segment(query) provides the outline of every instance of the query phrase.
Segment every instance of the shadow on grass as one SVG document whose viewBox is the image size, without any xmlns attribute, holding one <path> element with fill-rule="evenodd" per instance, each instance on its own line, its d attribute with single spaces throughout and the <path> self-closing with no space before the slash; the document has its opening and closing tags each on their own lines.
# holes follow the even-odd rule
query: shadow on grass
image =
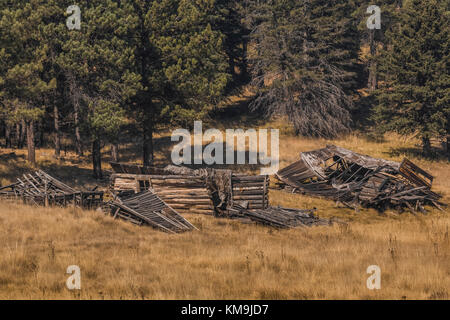
<svg viewBox="0 0 450 320">
<path fill-rule="evenodd" d="M 262 116 L 260 112 L 252 112 L 249 107 L 250 102 L 251 104 L 251 99 L 245 99 L 234 102 L 230 102 L 227 107 L 221 108 L 216 109 L 210 112 L 209 116 L 211 120 L 210 124 L 218 129 L 223 129 L 225 123 L 226 128 L 232 129 L 233 128 L 240 128 L 244 129 L 249 128 L 256 128 L 263 125 L 267 119 Z"/>
<path fill-rule="evenodd" d="M 396 148 L 392 148 L 385 153 L 392 157 L 404 156 L 408 158 L 414 158 L 426 160 L 431 161 L 444 161 L 449 159 L 445 151 L 441 148 L 433 147 L 430 152 L 425 154 L 421 148 L 417 147 L 418 148 L 412 147 L 398 147 Z"/>
<path fill-rule="evenodd" d="M 96 180 L 93 176 L 92 169 L 88 168 L 81 168 L 75 165 L 71 165 L 58 163 L 40 163 L 39 168 L 54 177 L 73 188 L 84 191 L 91 190 L 96 186 L 103 187 L 107 187 L 109 182 L 107 175 L 104 175 L 104 179 L 100 180 Z"/>
<path fill-rule="evenodd" d="M 80 167 L 76 164 L 72 164 L 65 161 L 47 160 L 38 161 L 35 167 L 27 163 L 25 155 L 12 152 L 7 154 L 0 154 L 0 184 L 4 185 L 16 182 L 17 178 L 21 178 L 25 174 L 32 173 L 40 169 L 66 184 L 78 190 L 87 191 L 97 186 L 107 186 L 109 182 L 107 178 L 98 181 L 93 178 L 91 169 Z"/>
<path fill-rule="evenodd" d="M 251 157 L 260 159 L 265 155 L 246 150 L 243 151 L 245 162 L 245 164 L 226 164 L 226 143 L 223 143 L 221 147 L 224 151 L 222 158 L 222 164 L 206 165 L 207 164 L 195 165 L 194 162 L 194 146 L 191 146 L 190 155 L 191 153 L 190 162 L 193 165 L 184 165 L 187 167 L 194 169 L 206 168 L 223 169 L 229 169 L 234 171 L 250 173 L 251 172 L 258 172 L 262 165 L 256 164 L 249 164 Z M 156 158 L 154 162 L 154 166 L 161 166 L 163 167 L 172 164 L 172 147 L 178 143 L 176 142 L 172 142 L 169 136 L 155 139 L 154 144 Z M 133 145 L 128 145 L 120 150 L 121 154 L 120 158 L 120 162 L 125 163 L 131 163 L 142 164 L 142 161 L 136 161 L 136 154 L 137 148 Z M 233 158 L 237 163 L 238 155 L 236 149 L 233 153 Z M 202 145 L 202 154 L 205 149 L 207 145 Z M 106 162 L 111 159 L 105 156 L 104 161 Z"/>
</svg>

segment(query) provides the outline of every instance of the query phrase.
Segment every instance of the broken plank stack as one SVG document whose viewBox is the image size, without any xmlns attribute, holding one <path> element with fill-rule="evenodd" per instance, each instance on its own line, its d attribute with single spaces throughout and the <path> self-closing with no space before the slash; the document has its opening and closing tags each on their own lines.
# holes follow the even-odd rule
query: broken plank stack
<svg viewBox="0 0 450 320">
<path fill-rule="evenodd" d="M 292 228 L 310 226 L 329 225 L 331 222 L 325 219 L 321 219 L 314 215 L 314 210 L 306 210 L 294 209 L 279 207 L 269 207 L 265 209 L 247 209 L 237 204 L 228 209 L 230 219 L 231 218 L 246 218 L 260 224 L 271 226 L 277 228 Z"/>
<path fill-rule="evenodd" d="M 107 204 L 110 208 L 110 214 L 115 218 L 120 218 L 139 225 L 148 225 L 163 231 L 170 233 L 179 233 L 196 229 L 194 226 L 181 216 L 172 208 L 165 203 L 154 193 L 150 191 L 145 191 L 137 194 L 133 194 L 121 197 L 117 197 L 112 201 Z"/>
</svg>

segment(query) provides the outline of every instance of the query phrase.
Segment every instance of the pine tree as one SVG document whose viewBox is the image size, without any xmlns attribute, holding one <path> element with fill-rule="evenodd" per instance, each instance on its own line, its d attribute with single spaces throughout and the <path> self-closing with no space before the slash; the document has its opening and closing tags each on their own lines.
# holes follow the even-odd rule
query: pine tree
<svg viewBox="0 0 450 320">
<path fill-rule="evenodd" d="M 58 65 L 64 74 L 70 89 L 69 92 L 74 109 L 79 116 L 78 123 L 82 123 L 85 131 L 91 141 L 94 175 L 97 179 L 102 177 L 101 162 L 101 147 L 103 141 L 116 137 L 125 119 L 125 109 L 128 102 L 140 88 L 139 82 L 140 78 L 132 69 L 134 58 L 133 48 L 129 46 L 130 29 L 131 31 L 137 20 L 130 14 L 131 10 L 128 4 L 113 0 L 99 1 L 91 1 L 80 7 L 82 11 L 82 19 L 81 30 L 66 30 L 58 61 Z"/>
<path fill-rule="evenodd" d="M 251 106 L 255 109 L 263 109 L 268 116 L 277 115 L 287 116 L 294 126 L 298 134 L 309 136 L 322 136 L 331 137 L 341 132 L 348 131 L 351 122 L 349 111 L 352 105 L 350 89 L 355 75 L 353 69 L 357 54 L 357 46 L 355 42 L 356 23 L 344 14 L 351 9 L 350 4 L 343 0 L 326 1 L 322 0 L 297 1 L 292 0 L 276 0 L 268 2 L 249 1 L 249 10 L 248 23 L 253 31 L 251 35 L 252 47 L 249 51 L 250 63 L 252 67 L 252 84 L 257 91 L 257 95 Z"/>
<path fill-rule="evenodd" d="M 140 76 L 141 88 L 133 98 L 129 113 L 131 117 L 136 119 L 136 123 L 143 136 L 143 165 L 151 165 L 153 161 L 153 133 L 157 125 L 176 124 L 190 125 L 191 120 L 203 117 L 213 104 L 217 102 L 222 97 L 229 80 L 227 57 L 223 45 L 223 36 L 220 31 L 213 28 L 214 24 L 210 21 L 219 14 L 215 1 L 203 0 L 194 2 L 182 0 L 161 0 L 155 1 L 131 0 L 133 15 L 137 20 L 130 38 L 130 44 L 134 53 L 133 70 Z"/>
<path fill-rule="evenodd" d="M 209 18 L 218 14 L 215 0 L 202 0 L 194 2 L 187 0 L 162 0 L 155 1 L 148 15 L 147 24 L 149 28 L 150 40 L 157 50 L 161 65 L 164 79 L 162 90 L 168 103 L 165 111 L 173 122 L 187 125 L 194 119 L 199 119 L 206 115 L 207 111 L 222 98 L 226 87 L 230 79 L 228 59 L 224 47 L 224 37 L 220 30 L 214 30 Z M 151 84 L 156 87 L 161 85 L 151 80 Z"/>
<path fill-rule="evenodd" d="M 28 161 L 35 164 L 35 123 L 45 114 L 45 104 L 44 95 L 56 87 L 56 79 L 52 78 L 44 79 L 43 75 L 45 66 L 49 53 L 49 47 L 42 39 L 41 29 L 43 23 L 42 18 L 44 13 L 41 1 L 35 0 L 29 2 L 17 1 L 1 11 L 0 30 L 2 45 L 0 52 L 1 64 L 0 82 L 1 102 L 4 115 L 10 123 L 23 123 L 26 129 L 28 156 Z"/>
<path fill-rule="evenodd" d="M 422 139 L 423 151 L 428 154 L 431 148 L 430 139 L 436 137 L 443 137 L 449 134 L 450 118 L 449 29 L 448 22 L 450 1 L 446 0 L 442 2 L 435 0 L 426 1 L 408 0 L 398 12 L 398 21 L 386 34 L 388 46 L 382 53 L 380 64 L 384 84 L 377 93 L 378 103 L 375 109 L 374 118 L 378 124 L 378 128 L 384 132 L 392 130 L 405 135 L 416 134 Z"/>
<path fill-rule="evenodd" d="M 53 129 L 54 133 L 54 143 L 55 157 L 59 157 L 61 150 L 61 138 L 62 134 L 61 129 L 65 114 L 69 113 L 65 106 L 67 105 L 65 97 L 65 82 L 64 75 L 58 65 L 57 62 L 61 49 L 67 29 L 65 22 L 66 18 L 64 13 L 70 2 L 66 1 L 65 5 L 61 0 L 48 0 L 39 4 L 39 8 L 42 18 L 41 23 L 39 28 L 41 36 L 41 42 L 45 44 L 48 48 L 49 53 L 44 65 L 44 71 L 42 75 L 44 81 L 48 81 L 51 79 L 56 79 L 56 87 L 45 94 L 44 98 L 47 109 L 46 112 L 48 114 L 46 123 L 43 118 L 44 123 L 49 129 Z"/>
<path fill-rule="evenodd" d="M 395 21 L 395 13 L 401 6 L 402 0 L 380 0 L 375 3 L 380 9 L 381 25 L 381 29 L 369 29 L 367 26 L 367 21 L 370 15 L 366 12 L 371 4 L 363 0 L 354 0 L 354 6 L 355 10 L 352 14 L 355 19 L 359 22 L 358 29 L 358 34 L 360 41 L 360 45 L 363 50 L 361 59 L 365 65 L 365 67 L 367 74 L 367 83 L 366 87 L 370 93 L 377 89 L 378 85 L 378 58 L 380 50 L 384 47 L 385 41 L 385 32 Z M 368 49 L 367 52 L 363 49 Z"/>
<path fill-rule="evenodd" d="M 250 31 L 245 24 L 245 3 L 241 0 L 216 0 L 215 5 L 216 9 L 214 14 L 209 16 L 210 22 L 214 30 L 218 30 L 224 35 L 224 47 L 228 60 L 229 69 L 228 72 L 232 77 L 232 81 L 228 83 L 231 89 L 237 86 L 248 81 L 248 74 L 246 56 L 248 38 Z"/>
</svg>

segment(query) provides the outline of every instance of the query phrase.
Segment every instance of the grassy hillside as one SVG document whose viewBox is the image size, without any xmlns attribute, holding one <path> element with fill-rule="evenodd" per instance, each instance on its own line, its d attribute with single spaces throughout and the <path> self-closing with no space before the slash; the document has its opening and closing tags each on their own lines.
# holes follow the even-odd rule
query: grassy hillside
<svg viewBox="0 0 450 320">
<path fill-rule="evenodd" d="M 260 226 L 204 216 L 187 215 L 188 219 L 201 230 L 179 235 L 168 235 L 146 227 L 137 227 L 105 216 L 99 212 L 85 212 L 73 209 L 35 208 L 12 203 L 0 202 L 0 298 L 127 299 L 208 299 L 213 298 L 274 299 L 373 299 L 448 299 L 450 284 L 450 247 L 448 231 L 450 220 L 448 213 L 431 209 L 428 215 L 399 214 L 389 211 L 381 216 L 374 210 L 354 210 L 336 207 L 334 202 L 272 190 L 270 194 L 271 204 L 303 208 L 317 208 L 321 217 L 338 217 L 350 224 L 280 231 Z M 297 159 L 299 152 L 314 149 L 332 143 L 377 157 L 400 161 L 405 155 L 436 177 L 433 189 L 443 194 L 445 203 L 450 203 L 450 165 L 445 159 L 422 159 L 416 151 L 416 140 L 390 135 L 381 142 L 355 135 L 334 141 L 306 139 L 291 136 L 286 128 L 280 140 L 281 167 Z M 38 165 L 73 186 L 89 188 L 97 184 L 91 177 L 89 158 L 78 159 L 69 152 L 59 161 L 52 158 L 51 149 L 37 151 Z M 0 154 L 0 184 L 11 182 L 19 174 L 33 169 L 25 164 L 23 151 L 1 149 Z M 70 291 L 65 288 L 66 268 L 72 264 L 80 265 L 82 276 L 82 291 Z M 382 272 L 382 290 L 371 291 L 366 288 L 367 266 L 380 265 Z M 167 163 L 170 146 L 166 135 L 157 138 L 157 159 L 159 163 Z M 138 161 L 136 150 L 131 146 L 124 146 L 122 156 L 125 161 Z M 100 185 L 104 187 L 109 183 L 106 178 Z M 279 127 L 279 123 L 265 126 Z M 249 172 L 255 168 L 244 168 Z"/>
</svg>

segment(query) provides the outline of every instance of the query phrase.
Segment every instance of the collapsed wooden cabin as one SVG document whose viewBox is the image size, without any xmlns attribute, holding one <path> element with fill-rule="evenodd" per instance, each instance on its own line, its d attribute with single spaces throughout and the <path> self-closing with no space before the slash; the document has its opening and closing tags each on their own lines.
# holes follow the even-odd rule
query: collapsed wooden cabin
<svg viewBox="0 0 450 320">
<path fill-rule="evenodd" d="M 443 204 L 437 201 L 442 197 L 431 190 L 433 176 L 415 165 L 410 161 L 406 159 L 401 163 L 374 158 L 356 153 L 346 149 L 330 145 L 325 148 L 309 152 L 300 153 L 300 160 L 280 170 L 276 175 L 279 187 L 288 191 L 330 198 L 350 206 L 361 205 L 367 207 L 373 207 L 383 210 L 389 207 L 394 207 L 400 210 L 407 208 L 414 212 L 418 211 L 425 212 L 424 206 L 428 204 L 433 205 L 440 209 Z"/>
<path fill-rule="evenodd" d="M 233 201 L 246 201 L 248 209 L 264 209 L 268 207 L 269 200 L 268 189 L 270 180 L 268 176 L 254 176 L 235 174 L 228 170 L 213 170 L 209 169 L 195 170 L 183 167 L 169 166 L 162 168 L 120 164 L 114 163 L 112 167 L 114 172 L 111 176 L 111 189 L 115 194 L 132 189 L 136 193 L 151 189 L 165 202 L 180 213 L 193 213 L 214 215 L 216 208 L 221 206 L 220 193 L 224 194 L 220 189 L 227 185 L 228 191 Z"/>
<path fill-rule="evenodd" d="M 328 225 L 329 221 L 316 217 L 313 210 L 290 209 L 278 207 L 270 207 L 268 194 L 269 188 L 269 176 L 255 176 L 236 174 L 229 170 L 202 169 L 194 170 L 184 167 L 170 166 L 163 168 L 144 167 L 122 164 L 112 164 L 114 173 L 111 177 L 111 188 L 114 194 L 119 195 L 128 192 L 140 193 L 150 190 L 156 194 L 169 206 L 181 213 L 195 213 L 213 215 L 217 217 L 246 220 L 278 228 L 290 228 L 302 226 L 321 225 Z"/>
<path fill-rule="evenodd" d="M 137 194 L 123 193 L 121 197 L 117 197 L 105 205 L 111 209 L 110 211 L 114 218 L 120 218 L 139 225 L 148 225 L 163 231 L 170 233 L 178 233 L 186 231 L 190 231 L 196 228 L 189 222 L 180 215 L 172 208 L 162 201 L 156 194 L 148 190 Z"/>
<path fill-rule="evenodd" d="M 21 178 L 17 178 L 17 182 L 8 186 L 0 187 L 0 197 L 4 199 L 22 200 L 26 204 L 45 206 L 58 206 L 65 207 L 71 205 L 87 209 L 92 209 L 100 207 L 103 202 L 103 191 L 79 191 L 70 187 L 41 170 L 29 174 L 24 174 Z"/>
</svg>

